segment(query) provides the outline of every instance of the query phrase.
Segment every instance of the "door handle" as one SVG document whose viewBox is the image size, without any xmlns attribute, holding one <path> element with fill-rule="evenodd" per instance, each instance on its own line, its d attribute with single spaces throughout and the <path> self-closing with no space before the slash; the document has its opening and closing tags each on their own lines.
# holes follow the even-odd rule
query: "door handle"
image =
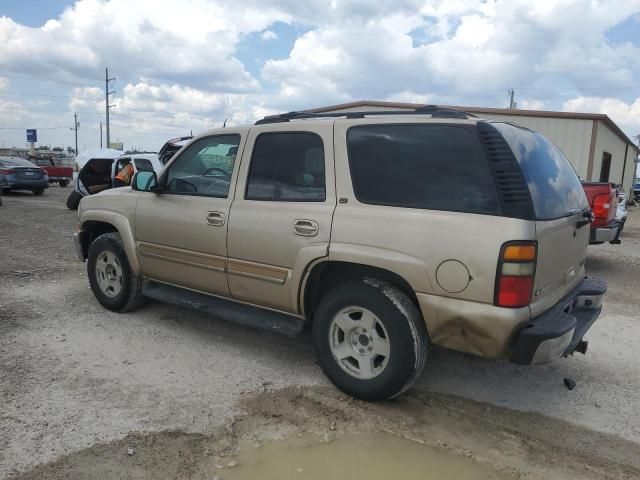
<svg viewBox="0 0 640 480">
<path fill-rule="evenodd" d="M 206 219 L 207 223 L 208 224 L 214 226 L 221 226 L 225 224 L 225 217 L 224 213 L 215 211 L 208 212 Z"/>
<path fill-rule="evenodd" d="M 294 221 L 294 230 L 296 234 L 303 236 L 316 236 L 318 233 L 319 227 L 317 222 L 313 220 L 299 219 Z"/>
</svg>

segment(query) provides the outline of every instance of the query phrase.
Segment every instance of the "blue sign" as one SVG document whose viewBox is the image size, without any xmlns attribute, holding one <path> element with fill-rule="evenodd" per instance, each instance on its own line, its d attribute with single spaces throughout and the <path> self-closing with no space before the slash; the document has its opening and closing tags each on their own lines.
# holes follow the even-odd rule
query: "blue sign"
<svg viewBox="0 0 640 480">
<path fill-rule="evenodd" d="M 26 132 L 27 142 L 31 143 L 32 141 L 33 143 L 37 142 L 37 130 L 35 129 L 27 129 Z"/>
</svg>

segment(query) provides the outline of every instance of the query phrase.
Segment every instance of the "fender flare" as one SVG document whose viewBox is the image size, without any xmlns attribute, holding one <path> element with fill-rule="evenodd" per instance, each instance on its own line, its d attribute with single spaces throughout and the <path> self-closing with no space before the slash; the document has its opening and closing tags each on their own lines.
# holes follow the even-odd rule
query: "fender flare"
<svg viewBox="0 0 640 480">
<path fill-rule="evenodd" d="M 117 230 L 121 237 L 123 244 L 131 269 L 136 275 L 140 273 L 140 265 L 138 260 L 135 241 L 130 222 L 124 215 L 112 211 L 100 210 L 94 210 L 90 209 L 82 212 L 80 221 L 83 226 L 86 222 L 93 221 L 105 223 L 112 225 Z"/>
</svg>

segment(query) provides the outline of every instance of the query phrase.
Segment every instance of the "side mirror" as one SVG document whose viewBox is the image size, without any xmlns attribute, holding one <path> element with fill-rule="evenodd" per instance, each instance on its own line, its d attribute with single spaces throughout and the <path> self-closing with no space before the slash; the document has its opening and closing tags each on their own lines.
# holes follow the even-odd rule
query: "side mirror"
<svg viewBox="0 0 640 480">
<path fill-rule="evenodd" d="M 158 192 L 158 183 L 157 176 L 155 172 L 147 171 L 137 171 L 134 176 L 131 184 L 133 190 L 140 191 L 145 191 Z"/>
</svg>

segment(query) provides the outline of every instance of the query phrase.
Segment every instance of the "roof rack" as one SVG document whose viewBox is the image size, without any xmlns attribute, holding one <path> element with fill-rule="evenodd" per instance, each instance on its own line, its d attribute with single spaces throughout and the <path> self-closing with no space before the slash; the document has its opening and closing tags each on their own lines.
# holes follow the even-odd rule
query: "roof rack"
<svg viewBox="0 0 640 480">
<path fill-rule="evenodd" d="M 255 122 L 255 125 L 289 122 L 290 120 L 305 119 L 328 118 L 336 118 L 340 117 L 351 118 L 364 118 L 368 116 L 397 115 L 413 115 L 420 114 L 431 115 L 431 118 L 456 118 L 465 119 L 478 116 L 458 109 L 440 107 L 435 105 L 425 105 L 411 110 L 392 110 L 370 111 L 358 111 L 336 112 L 317 113 L 301 111 L 294 111 L 282 114 L 266 116 L 262 119 Z"/>
</svg>

